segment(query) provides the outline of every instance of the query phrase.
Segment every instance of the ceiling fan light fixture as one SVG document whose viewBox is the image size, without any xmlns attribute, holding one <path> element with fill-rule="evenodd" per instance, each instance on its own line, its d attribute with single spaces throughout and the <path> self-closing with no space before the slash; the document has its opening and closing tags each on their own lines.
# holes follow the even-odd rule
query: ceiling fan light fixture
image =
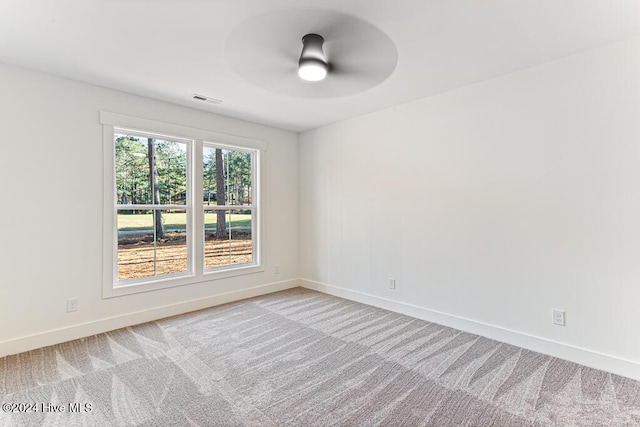
<svg viewBox="0 0 640 427">
<path fill-rule="evenodd" d="M 313 82 L 320 81 L 326 78 L 327 74 L 327 64 L 321 61 L 314 59 L 308 59 L 306 60 L 301 60 L 299 64 L 298 74 L 300 78 L 304 80 Z"/>
<path fill-rule="evenodd" d="M 323 46 L 324 40 L 322 36 L 315 34 L 307 34 L 302 39 L 303 47 L 299 61 L 298 74 L 303 80 L 315 82 L 320 81 L 326 78 L 329 68 L 323 50 Z"/>
</svg>

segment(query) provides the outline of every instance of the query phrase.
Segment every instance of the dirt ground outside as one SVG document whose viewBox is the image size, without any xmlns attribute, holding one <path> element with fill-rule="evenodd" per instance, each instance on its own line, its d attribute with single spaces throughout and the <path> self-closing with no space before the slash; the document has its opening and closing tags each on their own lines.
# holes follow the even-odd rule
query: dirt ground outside
<svg viewBox="0 0 640 427">
<path fill-rule="evenodd" d="M 168 232 L 164 239 L 159 239 L 156 245 L 154 258 L 153 234 L 139 234 L 123 235 L 118 237 L 118 281 L 177 273 L 187 272 L 187 250 L 185 233 Z M 252 244 L 250 232 L 239 232 L 235 231 L 231 239 L 216 239 L 213 234 L 207 233 L 205 241 L 205 269 L 229 265 L 248 263 L 252 262 Z"/>
</svg>

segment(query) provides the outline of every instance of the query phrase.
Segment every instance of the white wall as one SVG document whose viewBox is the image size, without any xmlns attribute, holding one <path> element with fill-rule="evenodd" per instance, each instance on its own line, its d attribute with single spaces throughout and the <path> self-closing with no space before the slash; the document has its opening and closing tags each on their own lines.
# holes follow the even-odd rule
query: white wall
<svg viewBox="0 0 640 427">
<path fill-rule="evenodd" d="M 0 356 L 125 325 L 294 285 L 298 274 L 298 168 L 298 138 L 297 134 L 173 105 L 13 67 L 0 65 L 1 166 L 0 253 Z M 210 282 L 102 300 L 102 162 L 102 129 L 98 114 L 102 110 L 258 139 L 268 143 L 265 159 L 266 181 L 264 190 L 265 272 Z M 66 313 L 66 298 L 79 297 L 79 312 Z M 274 274 L 274 265 L 280 265 L 281 274 Z"/>
<path fill-rule="evenodd" d="M 416 313 L 445 323 L 630 376 L 640 377 L 640 108 L 640 39 L 633 39 L 438 95 L 301 134 L 300 144 L 301 202 L 301 274 L 308 286 L 387 307 Z M 563 328 L 551 324 L 551 308 L 566 309 L 567 326 Z M 398 278 L 398 290 L 388 290 L 387 278 Z"/>
</svg>

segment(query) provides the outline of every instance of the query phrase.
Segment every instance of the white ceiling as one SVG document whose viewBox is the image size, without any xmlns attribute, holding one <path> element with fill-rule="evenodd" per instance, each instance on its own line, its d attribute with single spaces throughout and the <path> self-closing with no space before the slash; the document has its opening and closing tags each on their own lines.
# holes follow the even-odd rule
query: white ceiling
<svg viewBox="0 0 640 427">
<path fill-rule="evenodd" d="M 624 39 L 640 35 L 640 0 L 273 0 L 1 0 L 0 5 L 0 62 L 21 66 L 77 80 L 208 111 L 296 131 L 302 131 L 474 83 Z M 301 9 L 329 11 L 350 15 L 379 29 L 394 43 L 397 50 L 397 66 L 391 75 L 377 86 L 350 96 L 309 98 L 280 94 L 249 82 L 234 71 L 225 48 L 229 36 L 244 23 L 262 15 Z M 220 106 L 191 99 L 194 92 L 223 100 Z M 256 68 L 266 58 L 256 57 Z M 290 68 L 295 74 L 295 58 Z"/>
</svg>

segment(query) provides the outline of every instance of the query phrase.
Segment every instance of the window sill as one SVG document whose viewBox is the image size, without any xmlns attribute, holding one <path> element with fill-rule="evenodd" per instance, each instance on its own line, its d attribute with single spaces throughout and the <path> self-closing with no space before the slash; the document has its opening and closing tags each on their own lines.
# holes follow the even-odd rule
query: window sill
<svg viewBox="0 0 640 427">
<path fill-rule="evenodd" d="M 175 275 L 164 277 L 158 277 L 151 281 L 125 283 L 108 287 L 103 287 L 103 299 L 133 294 L 153 291 L 175 287 L 203 283 L 228 278 L 263 272 L 265 271 L 264 267 L 259 265 L 249 265 L 230 269 L 213 270 L 200 275 Z"/>
</svg>

